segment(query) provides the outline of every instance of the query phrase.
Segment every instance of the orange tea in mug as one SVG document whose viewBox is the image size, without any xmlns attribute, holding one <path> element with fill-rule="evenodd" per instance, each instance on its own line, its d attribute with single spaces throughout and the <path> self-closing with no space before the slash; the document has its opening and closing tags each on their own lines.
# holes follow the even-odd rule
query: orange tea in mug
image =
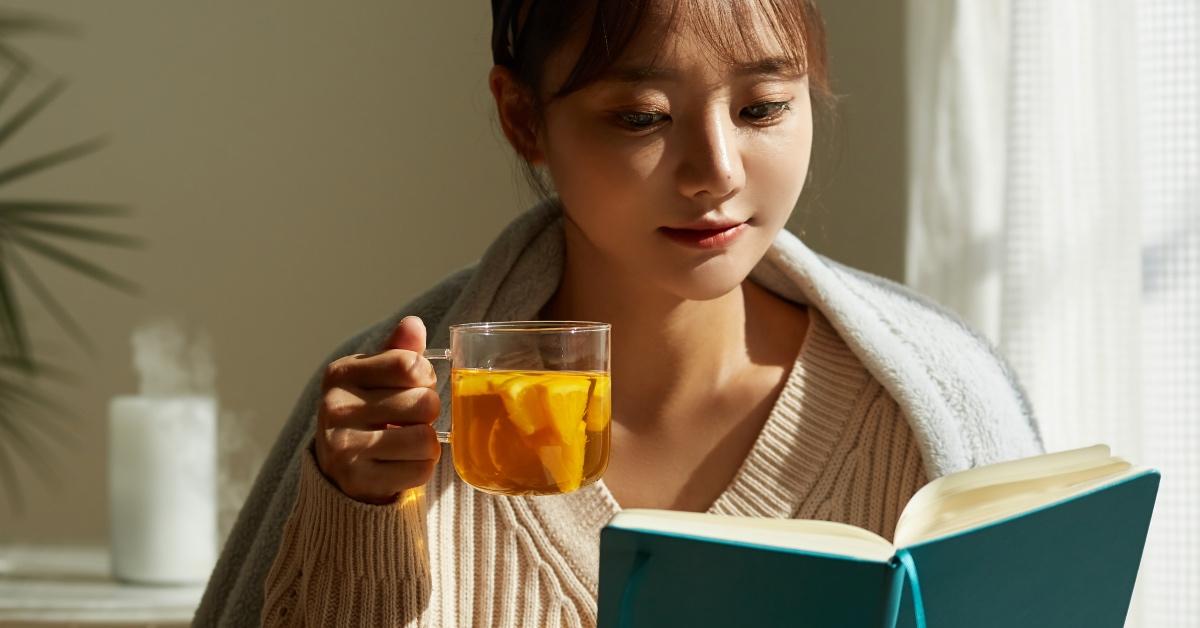
<svg viewBox="0 0 1200 628">
<path fill-rule="evenodd" d="M 611 436 L 611 381 L 609 371 L 609 324 L 564 321 L 519 321 L 498 323 L 476 323 L 450 326 L 451 349 L 426 351 L 427 358 L 450 360 L 451 429 L 438 437 L 450 443 L 456 471 L 464 481 L 485 492 L 508 495 L 545 495 L 571 492 L 598 480 L 608 465 Z"/>
<path fill-rule="evenodd" d="M 544 494 L 573 491 L 598 479 L 607 465 L 610 436 L 610 378 L 607 373 L 595 372 L 454 369 L 451 376 L 453 417 L 451 441 L 456 469 L 465 481 L 484 490 L 508 494 Z"/>
</svg>

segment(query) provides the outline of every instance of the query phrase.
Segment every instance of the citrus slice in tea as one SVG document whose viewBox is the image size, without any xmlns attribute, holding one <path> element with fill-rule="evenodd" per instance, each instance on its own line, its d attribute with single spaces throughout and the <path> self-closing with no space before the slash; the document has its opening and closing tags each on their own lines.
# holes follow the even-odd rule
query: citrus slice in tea
<svg viewBox="0 0 1200 628">
<path fill-rule="evenodd" d="M 586 425 L 584 421 L 591 384 L 590 378 L 584 375 L 565 375 L 548 378 L 542 385 L 545 405 L 544 411 L 548 421 L 549 433 L 538 433 L 541 437 L 538 455 L 543 465 L 561 491 L 568 492 L 579 488 L 582 480 L 586 438 Z"/>
<path fill-rule="evenodd" d="M 521 434 L 528 437 L 544 425 L 541 399 L 543 395 L 538 385 L 536 376 L 510 376 L 495 385 L 503 401 L 508 418 Z"/>
<path fill-rule="evenodd" d="M 548 379 L 542 384 L 545 407 L 545 414 L 549 419 L 549 423 L 563 440 L 572 438 L 579 424 L 583 421 L 588 402 L 588 394 L 591 383 L 587 376 L 556 376 Z"/>
<path fill-rule="evenodd" d="M 497 480 L 507 489 L 537 489 L 547 484 L 547 473 L 534 451 L 524 444 L 524 439 L 513 425 L 508 421 L 501 419 L 492 424 L 486 450 L 498 474 Z"/>
<path fill-rule="evenodd" d="M 469 396 L 492 395 L 498 394 L 500 386 L 508 380 L 516 378 L 512 373 L 506 372 L 492 373 L 484 371 L 480 372 L 473 372 L 467 377 L 460 376 L 456 380 L 454 393 L 461 396 Z"/>
<path fill-rule="evenodd" d="M 525 437 L 525 441 L 559 489 L 564 492 L 577 489 L 581 483 L 586 440 L 584 417 L 588 406 L 589 389 L 592 385 L 589 376 L 582 374 L 540 373 L 533 372 L 512 377 L 497 384 L 497 390 L 503 400 L 508 417 L 513 426 Z M 497 455 L 504 457 L 506 452 L 498 450 Z"/>
<path fill-rule="evenodd" d="M 563 492 L 569 492 L 578 489 L 582 483 L 584 458 L 586 450 L 586 436 L 585 423 L 581 420 L 575 423 L 568 433 L 560 433 L 557 443 L 541 445 L 538 449 L 538 456 L 543 466 L 553 479 L 559 490 Z"/>
<path fill-rule="evenodd" d="M 587 402 L 586 421 L 586 430 L 592 432 L 599 432 L 609 425 L 611 414 L 611 380 L 607 376 L 596 378 L 591 395 Z"/>
</svg>

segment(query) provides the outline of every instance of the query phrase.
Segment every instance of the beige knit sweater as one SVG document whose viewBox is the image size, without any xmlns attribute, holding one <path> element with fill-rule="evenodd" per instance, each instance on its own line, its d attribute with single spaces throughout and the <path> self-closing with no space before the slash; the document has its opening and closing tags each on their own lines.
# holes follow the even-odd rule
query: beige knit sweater
<svg viewBox="0 0 1200 628">
<path fill-rule="evenodd" d="M 476 491 L 458 479 L 447 451 L 425 491 L 411 491 L 396 506 L 369 506 L 346 497 L 319 472 L 310 449 L 303 459 L 298 495 L 265 586 L 264 625 L 387 626 L 595 626 L 600 530 L 620 508 L 602 480 L 568 495 L 543 497 L 499 497 Z M 850 523 L 890 538 L 904 503 L 926 481 L 920 453 L 898 405 L 852 353 L 821 313 L 810 307 L 810 329 L 780 395 L 752 449 L 732 481 L 708 509 L 714 513 L 767 517 L 820 519 Z"/>
</svg>

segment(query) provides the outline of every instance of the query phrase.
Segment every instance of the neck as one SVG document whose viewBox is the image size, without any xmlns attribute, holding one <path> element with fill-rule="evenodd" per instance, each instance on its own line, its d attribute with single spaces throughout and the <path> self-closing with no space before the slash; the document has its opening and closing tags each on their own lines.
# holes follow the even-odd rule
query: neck
<svg viewBox="0 0 1200 628">
<path fill-rule="evenodd" d="M 614 386 L 620 388 L 619 405 L 641 417 L 659 417 L 680 398 L 712 395 L 759 361 L 751 351 L 757 348 L 748 336 L 748 312 L 766 293 L 748 281 L 716 299 L 698 301 L 681 298 L 628 272 L 624 272 L 605 262 L 572 222 L 565 220 L 566 262 L 560 287 L 541 313 L 543 319 L 600 321 L 612 324 L 612 370 Z M 618 415 L 621 407 L 613 407 Z"/>
</svg>

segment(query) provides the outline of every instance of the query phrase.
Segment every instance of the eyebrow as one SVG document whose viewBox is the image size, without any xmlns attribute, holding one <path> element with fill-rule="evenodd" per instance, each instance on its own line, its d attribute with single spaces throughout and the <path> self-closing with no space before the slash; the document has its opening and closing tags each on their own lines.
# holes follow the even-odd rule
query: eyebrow
<svg viewBox="0 0 1200 628">
<path fill-rule="evenodd" d="M 673 69 L 650 66 L 628 66 L 618 65 L 609 69 L 601 76 L 601 80 L 628 83 L 638 83 L 652 81 L 680 81 L 681 73 Z M 770 57 L 750 62 L 738 63 L 731 66 L 731 74 L 738 77 L 747 76 L 764 76 L 797 77 L 803 76 L 804 72 L 796 69 L 794 62 L 786 57 Z"/>
</svg>

